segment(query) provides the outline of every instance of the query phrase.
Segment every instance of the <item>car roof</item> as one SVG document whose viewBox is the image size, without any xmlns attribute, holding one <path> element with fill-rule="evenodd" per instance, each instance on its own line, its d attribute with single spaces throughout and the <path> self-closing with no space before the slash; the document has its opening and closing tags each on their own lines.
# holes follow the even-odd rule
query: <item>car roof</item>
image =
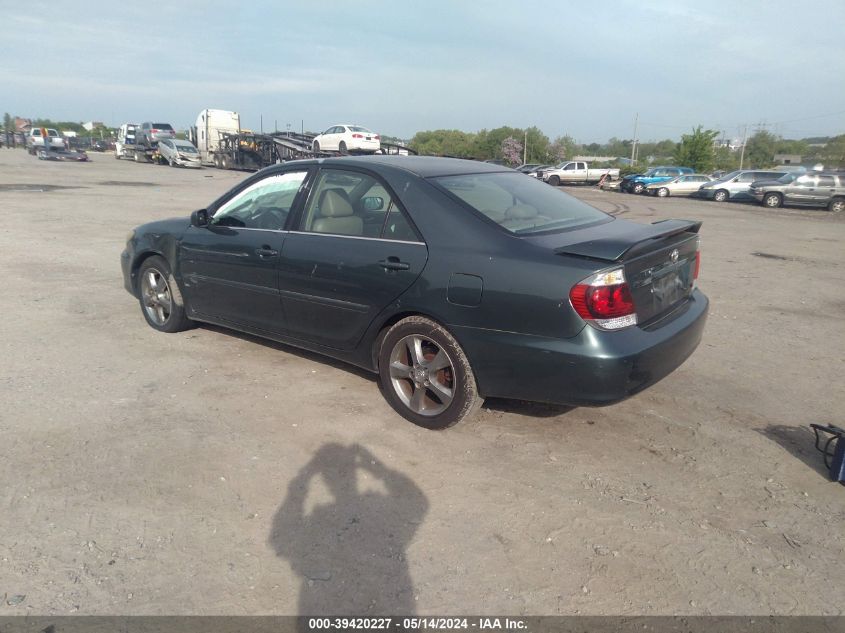
<svg viewBox="0 0 845 633">
<path fill-rule="evenodd" d="M 367 168 L 378 171 L 383 168 L 403 170 L 424 178 L 445 176 L 482 173 L 507 172 L 514 173 L 514 170 L 497 165 L 477 161 L 462 159 L 426 156 L 370 155 L 368 156 L 350 156 L 319 159 L 308 159 L 300 161 L 292 161 L 282 165 L 299 164 L 318 164 L 339 167 L 345 166 Z"/>
</svg>

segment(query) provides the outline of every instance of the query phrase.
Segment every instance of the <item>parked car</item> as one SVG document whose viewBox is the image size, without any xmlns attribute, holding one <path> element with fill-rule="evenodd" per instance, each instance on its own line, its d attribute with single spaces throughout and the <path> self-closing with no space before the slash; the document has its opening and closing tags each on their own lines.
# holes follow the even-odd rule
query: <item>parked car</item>
<svg viewBox="0 0 845 633">
<path fill-rule="evenodd" d="M 665 182 L 651 184 L 647 186 L 644 192 L 650 195 L 654 195 L 659 197 L 676 196 L 687 196 L 698 195 L 699 189 L 703 184 L 710 181 L 710 176 L 705 174 L 686 174 Z"/>
<path fill-rule="evenodd" d="M 34 127 L 30 131 L 27 137 L 27 145 L 30 154 L 35 154 L 39 149 L 43 149 L 45 145 L 42 133 L 41 128 Z M 49 147 L 51 150 L 56 149 L 65 149 L 64 140 L 56 129 L 48 128 L 47 132 L 49 139 Z"/>
<path fill-rule="evenodd" d="M 598 183 L 604 178 L 618 178 L 620 173 L 620 169 L 606 168 L 590 168 L 587 162 L 580 161 L 564 161 L 553 168 L 549 170 L 544 170 L 542 176 L 542 180 L 553 186 L 557 186 L 561 184 L 583 184 Z"/>
<path fill-rule="evenodd" d="M 379 375 L 385 399 L 401 415 L 424 428 L 441 429 L 455 424 L 475 411 L 484 396 L 579 405 L 609 405 L 652 385 L 677 368 L 698 346 L 705 323 L 709 300 L 695 287 L 699 269 L 699 221 L 667 220 L 645 225 L 610 216 L 571 196 L 508 169 L 479 162 L 445 158 L 376 156 L 303 160 L 268 167 L 243 181 L 205 208 L 174 219 L 145 224 L 132 231 L 121 257 L 125 288 L 138 299 L 146 323 L 160 332 L 178 332 L 200 320 L 282 341 L 357 365 Z"/>
<path fill-rule="evenodd" d="M 766 207 L 773 208 L 784 206 L 796 206 L 825 207 L 834 212 L 845 212 L 845 173 L 827 173 L 809 172 L 804 174 L 796 173 L 789 173 L 776 180 L 770 181 L 757 181 L 751 186 L 750 193 L 754 198 Z"/>
<path fill-rule="evenodd" d="M 326 151 L 338 151 L 343 154 L 351 151 L 358 152 L 374 153 L 380 150 L 380 135 L 373 132 L 368 129 L 358 125 L 344 125 L 332 126 L 314 138 L 312 145 L 315 152 Z"/>
<path fill-rule="evenodd" d="M 180 166 L 194 168 L 200 168 L 201 164 L 199 151 L 193 144 L 187 141 L 178 139 L 164 139 L 159 142 L 158 150 L 164 160 L 166 160 L 171 167 Z"/>
<path fill-rule="evenodd" d="M 167 123 L 162 123 L 144 122 L 135 129 L 135 143 L 147 147 L 151 147 L 155 145 L 160 141 L 166 139 L 171 139 L 176 137 L 175 131 L 171 125 Z"/>
<path fill-rule="evenodd" d="M 759 180 L 776 180 L 786 174 L 786 171 L 751 170 L 736 170 L 709 182 L 702 186 L 699 191 L 699 196 L 703 198 L 722 202 L 730 200 L 750 200 L 754 197 L 750 194 L 750 187 L 753 182 Z"/>
<path fill-rule="evenodd" d="M 628 193 L 633 193 L 638 194 L 643 192 L 648 185 L 662 182 L 666 182 L 678 176 L 686 174 L 692 174 L 694 170 L 684 167 L 661 166 L 652 168 L 642 174 L 635 174 L 624 177 L 620 185 L 620 191 Z"/>
<path fill-rule="evenodd" d="M 514 168 L 517 171 L 524 173 L 528 173 L 534 171 L 542 165 L 538 164 L 530 164 L 526 163 Z"/>
<path fill-rule="evenodd" d="M 532 170 L 524 173 L 529 176 L 534 177 L 532 178 L 542 179 L 542 174 L 547 170 L 554 167 L 551 165 L 540 165 Z"/>
</svg>

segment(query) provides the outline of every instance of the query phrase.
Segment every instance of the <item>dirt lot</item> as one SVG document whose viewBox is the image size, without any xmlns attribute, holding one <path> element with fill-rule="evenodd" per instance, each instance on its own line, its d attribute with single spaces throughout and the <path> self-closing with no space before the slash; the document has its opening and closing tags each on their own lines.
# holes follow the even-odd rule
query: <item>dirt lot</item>
<svg viewBox="0 0 845 633">
<path fill-rule="evenodd" d="M 0 351 L 0 614 L 287 614 L 324 608 L 337 612 L 553 614 L 842 614 L 845 603 L 845 488 L 827 481 L 807 423 L 843 423 L 845 218 L 821 211 L 767 210 L 755 206 L 640 197 L 574 187 L 567 190 L 607 210 L 644 222 L 671 217 L 704 219 L 701 287 L 713 303 L 705 339 L 693 357 L 668 379 L 622 404 L 608 408 L 567 410 L 507 401 L 488 402 L 478 419 L 442 433 L 425 432 L 398 418 L 381 398 L 372 376 L 294 349 L 206 326 L 175 336 L 156 333 L 144 323 L 138 304 L 123 290 L 118 258 L 127 232 L 138 224 L 201 208 L 245 175 L 214 170 L 187 171 L 125 162 L 94 153 L 91 165 L 40 162 L 21 151 L 0 150 L 0 260 L 4 290 Z"/>
</svg>

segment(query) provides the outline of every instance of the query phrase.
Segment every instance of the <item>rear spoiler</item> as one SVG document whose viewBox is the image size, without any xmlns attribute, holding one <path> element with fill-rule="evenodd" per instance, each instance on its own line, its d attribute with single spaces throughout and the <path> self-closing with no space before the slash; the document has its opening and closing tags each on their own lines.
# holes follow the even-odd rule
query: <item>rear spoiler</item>
<svg viewBox="0 0 845 633">
<path fill-rule="evenodd" d="M 617 234 L 610 233 L 602 237 L 553 249 L 556 254 L 572 255 L 596 259 L 615 261 L 619 260 L 626 255 L 633 255 L 641 251 L 648 250 L 655 241 L 664 239 L 684 233 L 697 234 L 703 222 L 674 219 L 666 219 L 647 225 L 642 225 L 631 223 L 624 223 L 624 231 Z M 614 227 L 614 223 L 602 225 L 605 230 Z"/>
</svg>

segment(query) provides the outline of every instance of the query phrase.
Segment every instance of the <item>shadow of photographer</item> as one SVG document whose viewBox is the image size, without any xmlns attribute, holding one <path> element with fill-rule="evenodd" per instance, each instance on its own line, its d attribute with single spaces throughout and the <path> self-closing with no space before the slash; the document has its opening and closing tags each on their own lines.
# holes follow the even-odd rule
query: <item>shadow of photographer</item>
<svg viewBox="0 0 845 633">
<path fill-rule="evenodd" d="M 344 615 L 415 614 L 414 592 L 405 552 L 428 509 L 427 498 L 410 478 L 384 465 L 362 446 L 330 443 L 321 447 L 289 484 L 287 496 L 274 517 L 269 541 L 278 556 L 286 560 L 301 579 L 298 615 Z"/>
</svg>

